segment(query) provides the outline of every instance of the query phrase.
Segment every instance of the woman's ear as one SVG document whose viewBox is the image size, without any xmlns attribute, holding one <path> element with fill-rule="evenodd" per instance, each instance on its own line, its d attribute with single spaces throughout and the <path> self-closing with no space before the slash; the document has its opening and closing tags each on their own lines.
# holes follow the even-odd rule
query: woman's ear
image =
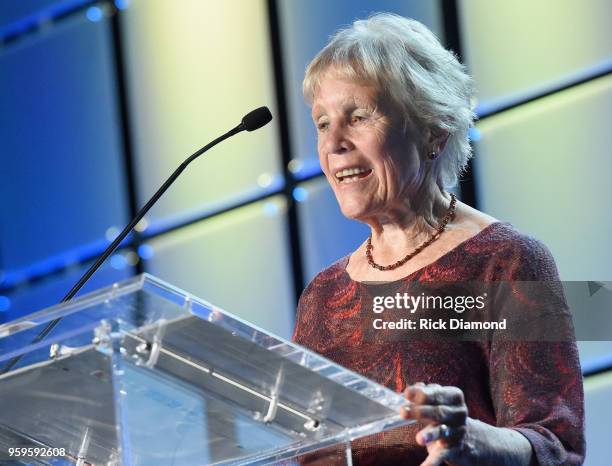
<svg viewBox="0 0 612 466">
<path fill-rule="evenodd" d="M 450 136 L 450 132 L 442 130 L 436 134 L 432 134 L 430 141 L 430 150 L 435 153 L 439 154 L 444 151 L 447 143 Z"/>
<path fill-rule="evenodd" d="M 424 139 L 425 143 L 423 148 L 422 153 L 426 154 L 429 161 L 435 161 L 438 157 L 443 151 L 448 141 L 450 135 L 447 131 L 441 130 L 434 133 L 428 130 L 428 135 Z"/>
</svg>

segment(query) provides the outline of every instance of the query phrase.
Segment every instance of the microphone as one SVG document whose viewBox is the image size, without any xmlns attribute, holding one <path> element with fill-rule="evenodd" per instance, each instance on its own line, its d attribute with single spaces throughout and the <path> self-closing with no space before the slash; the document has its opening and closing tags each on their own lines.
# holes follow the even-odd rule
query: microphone
<svg viewBox="0 0 612 466">
<path fill-rule="evenodd" d="M 272 119 L 272 115 L 267 107 L 263 106 L 265 107 L 260 107 L 250 112 L 243 117 L 241 124 L 246 131 L 250 132 L 258 129 L 270 122 Z"/>
<path fill-rule="evenodd" d="M 272 120 L 272 115 L 268 108 L 264 106 L 251 111 L 242 118 L 241 123 L 203 147 L 190 156 L 180 165 L 147 202 L 136 215 L 99 257 L 96 261 L 83 275 L 61 301 L 63 303 L 71 300 L 104 262 L 117 248 L 129 233 L 191 162 L 208 150 L 222 141 L 243 131 L 251 132 L 264 126 Z M 30 344 L 38 343 L 43 339 L 58 325 L 62 318 L 60 317 L 48 323 L 42 331 L 32 340 Z M 19 355 L 12 359 L 0 371 L 0 375 L 8 372 L 18 363 L 23 355 Z"/>
</svg>

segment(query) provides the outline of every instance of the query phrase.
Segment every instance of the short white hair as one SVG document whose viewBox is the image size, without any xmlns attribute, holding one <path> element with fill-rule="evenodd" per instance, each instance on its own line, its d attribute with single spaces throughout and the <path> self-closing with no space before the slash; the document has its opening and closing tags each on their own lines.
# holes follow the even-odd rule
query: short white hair
<svg viewBox="0 0 612 466">
<path fill-rule="evenodd" d="M 437 183 L 443 189 L 455 186 L 471 155 L 468 133 L 475 117 L 472 104 L 473 87 L 472 80 L 454 54 L 443 47 L 433 33 L 419 21 L 388 13 L 377 13 L 364 20 L 357 20 L 350 26 L 335 33 L 327 44 L 308 65 L 303 83 L 303 91 L 306 101 L 311 105 L 323 75 L 331 68 L 343 78 L 373 84 L 404 116 L 404 130 L 411 127 L 419 134 L 427 134 L 431 137 L 442 136 L 446 131 L 449 135 L 445 148 L 438 156 L 431 171 Z M 419 149 L 428 152 L 433 149 L 426 146 L 426 141 L 418 141 Z"/>
</svg>

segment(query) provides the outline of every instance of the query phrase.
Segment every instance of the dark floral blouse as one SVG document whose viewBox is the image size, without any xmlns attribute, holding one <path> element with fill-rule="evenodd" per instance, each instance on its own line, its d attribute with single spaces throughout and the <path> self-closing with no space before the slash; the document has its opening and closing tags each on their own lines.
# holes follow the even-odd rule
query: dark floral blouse
<svg viewBox="0 0 612 466">
<path fill-rule="evenodd" d="M 460 387 L 464 393 L 470 416 L 492 425 L 516 429 L 530 441 L 539 465 L 582 465 L 585 452 L 584 431 L 583 384 L 575 342 L 511 341 L 393 341 L 379 342 L 364 338 L 359 320 L 361 296 L 368 285 L 352 280 L 346 271 L 347 256 L 317 275 L 301 295 L 293 341 L 400 393 L 409 384 L 420 382 Z M 434 262 L 404 278 L 402 282 L 453 281 L 514 281 L 559 280 L 554 260 L 546 247 L 536 240 L 517 231 L 508 223 L 497 222 L 490 225 Z M 415 435 L 422 425 L 415 424 L 360 439 L 352 443 L 354 465 L 418 465 L 426 458 L 426 449 L 416 444 Z M 331 457 L 317 459 L 315 455 L 303 462 L 313 464 L 333 464 Z"/>
</svg>

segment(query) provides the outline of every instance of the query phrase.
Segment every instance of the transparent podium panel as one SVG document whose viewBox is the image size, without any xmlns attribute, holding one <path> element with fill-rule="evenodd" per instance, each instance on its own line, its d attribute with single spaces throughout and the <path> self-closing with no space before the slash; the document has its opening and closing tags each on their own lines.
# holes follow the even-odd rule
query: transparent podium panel
<svg viewBox="0 0 612 466">
<path fill-rule="evenodd" d="M 350 440 L 407 424 L 398 416 L 403 397 L 291 342 L 283 340 L 151 276 L 145 274 L 65 304 L 46 309 L 0 327 L 0 401 L 0 464 L 173 466 L 271 464 L 299 464 L 305 454 L 320 458 L 320 464 L 338 464 L 338 457 L 350 465 Z M 36 336 L 53 321 L 53 330 L 38 342 Z"/>
</svg>

